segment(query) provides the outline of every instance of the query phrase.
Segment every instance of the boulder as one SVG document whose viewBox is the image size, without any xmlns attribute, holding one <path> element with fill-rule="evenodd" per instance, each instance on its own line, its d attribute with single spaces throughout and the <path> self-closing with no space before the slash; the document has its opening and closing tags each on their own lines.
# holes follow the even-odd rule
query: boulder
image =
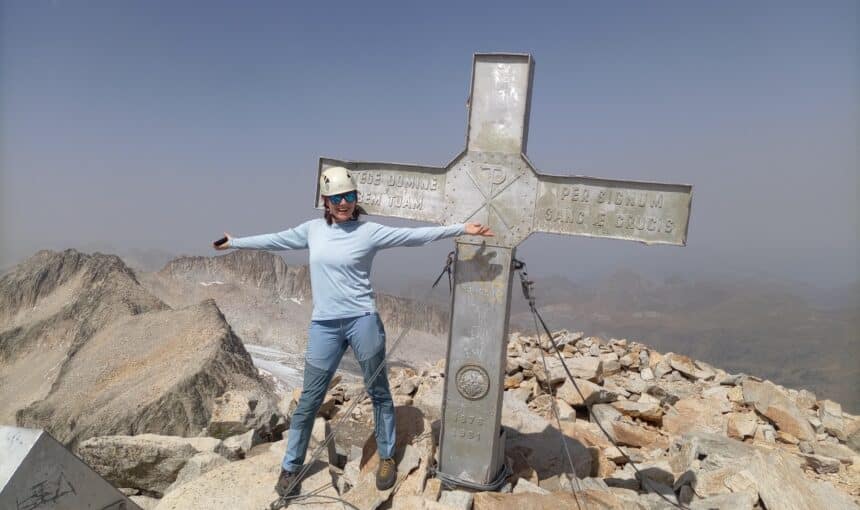
<svg viewBox="0 0 860 510">
<path fill-rule="evenodd" d="M 575 409 L 566 402 L 560 398 L 556 398 L 555 401 L 558 411 L 560 420 L 576 420 L 576 413 Z"/>
<path fill-rule="evenodd" d="M 163 497 L 156 510 L 193 510 L 204 509 L 259 510 L 267 507 L 279 498 L 273 489 L 280 473 L 281 456 L 285 446 L 285 441 L 281 441 L 257 455 L 213 469 L 184 484 L 177 487 Z M 301 492 L 305 493 L 317 491 L 324 496 L 335 497 L 339 496 L 332 483 L 332 477 L 324 462 L 318 461 L 309 465 L 301 484 Z M 306 500 L 301 508 L 320 510 L 335 510 L 343 508 L 341 504 L 330 500 L 318 498 Z"/>
<path fill-rule="evenodd" d="M 698 465 L 698 445 L 695 438 L 689 439 L 683 438 L 675 438 L 670 445 L 668 451 L 668 462 L 673 473 L 680 474 L 685 474 Z"/>
<path fill-rule="evenodd" d="M 755 433 L 754 438 L 757 441 L 769 443 L 775 443 L 776 433 L 774 428 L 770 423 L 766 424 L 758 423 L 756 429 Z"/>
<path fill-rule="evenodd" d="M 541 479 L 539 482 L 539 487 L 549 493 L 556 492 L 573 490 L 573 486 L 570 475 L 565 473 L 566 474 L 555 475 L 548 478 Z M 588 480 L 594 480 L 594 478 L 588 477 L 576 480 L 580 488 L 588 488 L 586 482 Z M 606 484 L 603 482 L 603 488 L 606 488 Z"/>
<path fill-rule="evenodd" d="M 430 467 L 434 460 L 435 447 L 432 435 L 423 433 L 426 431 L 432 431 L 432 424 L 421 417 L 421 428 L 418 427 L 418 417 L 415 416 L 411 426 L 405 427 L 410 430 L 407 434 L 415 437 L 410 443 L 418 450 L 419 463 L 416 469 L 409 473 L 392 496 L 392 505 L 396 505 L 399 499 L 410 496 L 425 496 L 429 497 L 428 488 L 432 481 L 441 482 L 434 478 L 428 479 L 430 472 Z M 439 494 L 434 494 L 432 498 L 434 502 L 439 499 Z"/>
<path fill-rule="evenodd" d="M 810 454 L 805 454 L 801 456 L 805 460 L 805 465 L 820 474 L 833 473 L 839 472 L 840 464 L 840 460 L 820 455 Z"/>
<path fill-rule="evenodd" d="M 561 443 L 563 439 L 572 457 L 576 473 L 581 477 L 590 475 L 592 468 L 592 459 L 590 453 L 581 442 L 566 434 L 562 434 L 545 419 L 531 411 L 527 405 L 509 396 L 506 391 L 502 416 L 502 425 L 507 427 L 506 451 L 510 453 L 518 450 L 528 452 L 526 460 L 528 467 L 544 477 L 549 473 L 570 472 L 569 464 Z M 562 422 L 562 427 L 570 426 L 570 422 Z"/>
<path fill-rule="evenodd" d="M 427 480 L 423 493 L 424 498 L 433 501 L 437 501 L 441 493 L 442 487 L 441 480 L 437 478 L 432 478 Z"/>
<path fill-rule="evenodd" d="M 830 400 L 823 400 L 819 402 L 819 412 L 818 416 L 825 431 L 830 434 L 837 437 L 842 440 L 846 439 L 841 405 Z"/>
<path fill-rule="evenodd" d="M 612 433 L 617 444 L 642 448 L 649 447 L 665 448 L 668 444 L 668 440 L 658 432 L 636 424 L 622 421 L 612 422 Z"/>
<path fill-rule="evenodd" d="M 676 370 L 685 375 L 692 378 L 697 379 L 698 371 L 694 364 L 693 360 L 686 356 L 672 353 L 668 353 L 665 358 L 668 362 L 672 369 Z"/>
<path fill-rule="evenodd" d="M 804 413 L 796 406 L 794 402 L 771 383 L 747 380 L 742 385 L 745 402 L 755 407 L 756 411 L 768 418 L 777 428 L 786 432 L 801 440 L 811 441 L 815 439 L 815 433 Z"/>
<path fill-rule="evenodd" d="M 230 462 L 224 456 L 210 452 L 201 452 L 189 458 L 177 475 L 174 481 L 165 491 L 167 494 L 179 486 L 191 481 L 205 473 Z"/>
<path fill-rule="evenodd" d="M 586 508 L 592 510 L 646 510 L 648 507 L 632 501 L 623 499 L 610 492 L 590 489 L 579 492 L 575 495 L 570 492 L 560 492 L 548 494 L 521 493 L 517 494 L 505 494 L 489 492 L 482 492 L 476 493 L 474 499 L 473 510 L 557 510 L 563 508 Z"/>
<path fill-rule="evenodd" d="M 157 494 L 163 494 L 174 481 L 188 460 L 200 452 L 184 438 L 146 434 L 137 436 L 107 436 L 91 438 L 79 444 L 77 453 L 79 457 L 115 486 L 140 489 Z"/>
<path fill-rule="evenodd" d="M 562 362 L 556 356 L 545 355 L 546 366 L 545 370 L 543 361 L 539 358 L 535 361 L 532 369 L 536 378 L 541 385 L 545 385 L 549 380 L 549 384 L 553 385 L 563 382 L 567 377 Z M 572 373 L 570 360 L 566 360 L 569 369 Z"/>
<path fill-rule="evenodd" d="M 756 483 L 751 473 L 744 468 L 736 473 L 731 475 L 724 480 L 725 486 L 734 493 L 745 492 L 750 492 L 757 495 Z"/>
<path fill-rule="evenodd" d="M 526 479 L 518 479 L 514 487 L 512 492 L 513 494 L 528 493 L 540 494 L 545 495 L 551 492 L 535 484 Z"/>
<path fill-rule="evenodd" d="M 732 485 L 737 474 L 743 471 L 749 474 L 743 478 L 745 483 L 753 485 L 766 509 L 777 508 L 789 510 L 802 510 L 811 508 L 846 509 L 856 510 L 856 506 L 848 495 L 839 491 L 826 483 L 807 479 L 793 456 L 782 451 L 760 448 L 718 435 L 705 433 L 693 433 L 684 436 L 685 441 L 695 439 L 703 468 L 697 474 L 697 480 L 701 481 L 707 478 L 722 480 L 723 485 L 727 488 Z M 696 492 L 700 489 L 697 481 Z"/>
<path fill-rule="evenodd" d="M 210 436 L 222 439 L 242 434 L 252 430 L 256 432 L 260 437 L 271 440 L 281 416 L 272 395 L 264 392 L 254 391 L 230 390 L 216 398 L 207 430 Z M 283 429 L 277 432 L 283 433 Z"/>
<path fill-rule="evenodd" d="M 502 425 L 510 428 L 522 433 L 532 433 L 541 432 L 549 426 L 549 420 L 531 410 L 526 403 L 516 398 L 513 392 L 505 392 L 503 396 Z"/>
<path fill-rule="evenodd" d="M 347 483 L 349 487 L 355 486 L 359 478 L 362 458 L 363 456 L 363 449 L 358 446 L 352 446 L 345 466 L 343 470 L 343 478 Z"/>
<path fill-rule="evenodd" d="M 407 395 L 411 396 L 417 389 L 420 380 L 417 376 L 413 376 L 405 379 L 398 384 L 393 394 L 402 395 Z"/>
<path fill-rule="evenodd" d="M 795 402 L 800 409 L 805 410 L 813 409 L 817 404 L 817 398 L 815 394 L 805 389 L 800 389 L 794 399 Z"/>
<path fill-rule="evenodd" d="M 571 406 L 583 406 L 601 403 L 608 403 L 617 400 L 617 394 L 607 390 L 601 386 L 585 379 L 575 379 L 576 387 L 569 379 L 565 379 L 563 383 L 557 390 L 557 396 Z"/>
<path fill-rule="evenodd" d="M 720 404 L 712 399 L 694 398 L 682 398 L 668 409 L 663 416 L 663 429 L 673 435 L 679 435 L 696 430 L 710 432 L 725 433 L 727 419 L 720 411 Z"/>
<path fill-rule="evenodd" d="M 655 447 L 664 448 L 668 446 L 668 440 L 658 432 L 629 421 L 622 420 L 622 414 L 611 405 L 601 404 L 592 407 L 591 421 L 600 424 L 605 432 L 619 445 L 638 447 Z"/>
<path fill-rule="evenodd" d="M 253 447 L 264 442 L 264 441 L 254 428 L 244 433 L 240 434 L 224 439 L 223 444 L 223 450 L 229 452 L 228 457 L 232 460 L 244 458 Z"/>
<path fill-rule="evenodd" d="M 396 407 L 413 406 L 414 400 L 411 396 L 405 395 L 393 395 L 393 402 Z M 334 416 L 330 415 L 330 418 Z"/>
<path fill-rule="evenodd" d="M 157 506 L 160 501 L 159 499 L 143 495 L 132 495 L 128 498 L 137 505 L 143 510 L 152 510 Z"/>
<path fill-rule="evenodd" d="M 749 492 L 738 492 L 718 495 L 690 502 L 688 508 L 691 510 L 706 510 L 721 509 L 744 510 L 753 510 L 758 500 L 758 494 Z"/>
<path fill-rule="evenodd" d="M 800 442 L 797 438 L 790 434 L 781 430 L 776 432 L 776 440 L 783 443 L 788 444 L 796 445 Z"/>
<path fill-rule="evenodd" d="M 610 477 L 605 478 L 605 482 L 611 487 L 637 491 L 641 488 L 640 483 L 636 472 L 631 464 L 626 464 L 623 469 L 616 470 Z"/>
<path fill-rule="evenodd" d="M 583 420 L 576 420 L 571 422 L 562 422 L 561 426 L 565 434 L 588 447 L 594 447 L 602 449 L 614 448 L 609 440 L 600 430 L 595 423 L 587 422 Z"/>
<path fill-rule="evenodd" d="M 523 380 L 524 380 L 524 376 L 522 372 L 516 372 L 515 374 L 505 377 L 504 386 L 505 390 L 519 387 Z"/>
<path fill-rule="evenodd" d="M 627 462 L 627 456 L 625 451 L 620 447 L 613 446 L 609 446 L 602 450 L 603 455 L 610 461 L 616 464 L 623 464 Z M 604 478 L 612 474 L 613 473 L 608 473 Z"/>
<path fill-rule="evenodd" d="M 858 454 L 844 445 L 825 442 L 815 442 L 811 444 L 811 453 L 818 455 L 837 459 L 844 464 L 852 464 L 852 459 Z"/>
<path fill-rule="evenodd" d="M 613 359 L 607 360 L 604 359 L 602 362 L 602 373 L 604 377 L 607 377 L 618 373 L 621 371 L 621 367 L 620 363 L 617 359 Z"/>
<path fill-rule="evenodd" d="M 727 427 L 727 433 L 729 437 L 742 440 L 747 437 L 753 437 L 755 433 L 758 420 L 757 419 L 754 413 L 731 413 L 728 418 Z"/>
<path fill-rule="evenodd" d="M 860 453 L 860 427 L 853 432 L 849 434 L 846 440 L 846 445 L 853 450 L 858 453 Z"/>
<path fill-rule="evenodd" d="M 706 498 L 717 495 L 729 493 L 730 491 L 728 480 L 737 474 L 735 467 L 713 467 L 709 465 L 705 465 L 702 470 L 692 474 L 692 486 L 695 492 L 699 497 Z"/>
<path fill-rule="evenodd" d="M 591 357 L 581 357 L 579 358 L 569 358 L 565 360 L 567 366 L 574 378 L 585 379 L 599 384 L 603 378 L 603 364 L 601 358 Z"/>
<path fill-rule="evenodd" d="M 318 416 L 314 421 L 311 433 L 311 440 L 309 443 L 308 452 L 312 453 L 318 448 L 325 443 L 326 438 L 331 434 L 331 423 Z M 325 446 L 319 457 L 319 460 L 327 462 L 330 464 L 337 464 L 337 457 L 336 438 L 334 435 L 329 442 Z"/>
<path fill-rule="evenodd" d="M 641 419 L 650 422 L 659 424 L 662 420 L 663 410 L 660 406 L 659 401 L 646 399 L 638 401 L 633 401 L 625 400 L 613 402 L 611 405 L 623 414 L 632 417 Z"/>
<path fill-rule="evenodd" d="M 441 418 L 442 403 L 443 399 L 444 379 L 440 378 L 433 377 L 426 378 L 421 382 L 413 399 L 413 404 L 423 412 L 428 418 L 433 419 Z"/>
<path fill-rule="evenodd" d="M 612 423 L 621 419 L 622 415 L 619 411 L 612 406 L 607 404 L 597 404 L 591 407 L 591 415 L 589 416 L 589 420 L 594 423 L 599 423 L 602 428 L 609 434 L 612 435 Z"/>
<path fill-rule="evenodd" d="M 639 366 L 640 360 L 639 356 L 638 356 L 633 353 L 628 353 L 618 358 L 620 366 L 629 369 L 636 368 Z"/>
<path fill-rule="evenodd" d="M 531 396 L 533 389 L 530 385 L 524 386 L 522 385 L 516 389 L 505 391 L 505 395 L 510 395 L 512 398 L 521 402 L 526 403 Z"/>
<path fill-rule="evenodd" d="M 624 389 L 628 396 L 631 394 L 641 394 L 646 392 L 649 386 L 647 382 L 641 378 L 641 374 L 629 373 L 627 377 L 621 377 L 606 381 L 604 385 L 608 388 L 612 389 L 616 389 L 616 386 Z M 620 396 L 623 393 L 618 392 Z"/>
<path fill-rule="evenodd" d="M 474 493 L 461 490 L 442 491 L 438 502 L 447 506 L 455 510 L 471 510 L 473 503 Z"/>
<path fill-rule="evenodd" d="M 506 359 L 506 363 L 505 374 L 509 376 L 521 371 L 522 369 L 520 363 L 521 360 L 517 354 L 512 353 L 512 347 L 518 345 L 514 343 L 509 343 L 508 348 L 508 354 Z"/>
<path fill-rule="evenodd" d="M 455 510 L 454 508 L 436 501 L 417 495 L 410 495 L 399 499 L 395 498 L 392 503 L 391 510 Z"/>
<path fill-rule="evenodd" d="M 739 403 L 743 403 L 743 391 L 741 386 L 732 386 L 727 393 L 727 397 L 730 402 Z"/>
<path fill-rule="evenodd" d="M 649 488 L 649 482 L 653 482 L 665 486 L 672 487 L 675 482 L 675 477 L 668 462 L 664 460 L 662 461 L 651 462 L 640 464 L 638 467 L 637 477 L 644 488 Z"/>
</svg>

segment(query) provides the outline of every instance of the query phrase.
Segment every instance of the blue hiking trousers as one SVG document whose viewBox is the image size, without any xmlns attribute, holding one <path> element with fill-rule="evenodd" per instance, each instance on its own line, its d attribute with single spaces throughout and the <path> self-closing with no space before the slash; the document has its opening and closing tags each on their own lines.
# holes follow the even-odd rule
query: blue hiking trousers
<svg viewBox="0 0 860 510">
<path fill-rule="evenodd" d="M 385 331 L 378 313 L 374 312 L 355 317 L 327 320 L 312 321 L 309 327 L 302 392 L 296 408 L 292 414 L 287 447 L 282 466 L 286 471 L 297 472 L 304 463 L 315 417 L 324 399 L 329 384 L 348 346 L 352 348 L 362 370 L 366 389 L 373 403 L 376 439 L 380 458 L 394 457 L 395 433 L 394 406 L 389 387 L 386 367 L 382 369 L 374 381 L 369 381 L 385 358 Z"/>
</svg>

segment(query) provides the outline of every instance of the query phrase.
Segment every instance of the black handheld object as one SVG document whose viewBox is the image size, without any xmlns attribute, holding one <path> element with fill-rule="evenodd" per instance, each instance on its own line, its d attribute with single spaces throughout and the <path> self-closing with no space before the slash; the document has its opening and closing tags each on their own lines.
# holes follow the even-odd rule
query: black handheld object
<svg viewBox="0 0 860 510">
<path fill-rule="evenodd" d="M 223 237 L 214 242 L 215 247 L 220 246 L 227 242 L 228 238 L 226 236 L 224 237 Z"/>
</svg>

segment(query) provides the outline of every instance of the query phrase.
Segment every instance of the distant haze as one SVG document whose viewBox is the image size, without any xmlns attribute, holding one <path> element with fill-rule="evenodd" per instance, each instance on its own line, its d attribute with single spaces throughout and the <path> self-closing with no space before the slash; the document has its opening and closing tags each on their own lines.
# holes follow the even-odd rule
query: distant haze
<svg viewBox="0 0 860 510">
<path fill-rule="evenodd" d="M 102 246 L 116 252 L 148 250 L 170 254 L 212 254 L 208 244 L 226 230 L 237 236 L 280 230 L 320 214 L 312 209 L 317 157 L 443 164 L 463 148 L 472 52 L 481 51 L 529 52 L 536 60 L 528 155 L 541 172 L 694 184 L 694 195 L 688 247 L 655 247 L 626 242 L 535 234 L 518 251 L 539 276 L 563 275 L 576 282 L 626 268 L 651 278 L 679 275 L 753 277 L 827 287 L 844 287 L 858 279 L 858 7 L 856 2 L 637 2 L 543 8 L 518 3 L 390 5 L 295 6 L 291 3 L 53 1 L 3 2 L 0 14 L 0 267 L 8 267 L 39 249 Z M 377 258 L 377 277 L 388 282 L 430 282 L 452 244 L 444 241 L 428 248 L 390 251 Z M 307 254 L 297 253 L 287 259 L 302 263 Z"/>
</svg>

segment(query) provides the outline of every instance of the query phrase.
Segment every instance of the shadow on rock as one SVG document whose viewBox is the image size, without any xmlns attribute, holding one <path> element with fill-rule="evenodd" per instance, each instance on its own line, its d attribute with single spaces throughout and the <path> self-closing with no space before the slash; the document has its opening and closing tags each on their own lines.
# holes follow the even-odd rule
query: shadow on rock
<svg viewBox="0 0 860 510">
<path fill-rule="evenodd" d="M 426 429 L 424 413 L 416 407 L 410 406 L 400 406 L 395 408 L 395 432 L 396 436 L 395 447 L 395 459 L 398 463 L 401 461 L 406 445 L 415 443 L 419 437 L 428 432 Z M 365 466 L 377 452 L 377 444 L 375 436 L 372 432 L 364 443 L 360 465 L 363 470 Z"/>
</svg>

